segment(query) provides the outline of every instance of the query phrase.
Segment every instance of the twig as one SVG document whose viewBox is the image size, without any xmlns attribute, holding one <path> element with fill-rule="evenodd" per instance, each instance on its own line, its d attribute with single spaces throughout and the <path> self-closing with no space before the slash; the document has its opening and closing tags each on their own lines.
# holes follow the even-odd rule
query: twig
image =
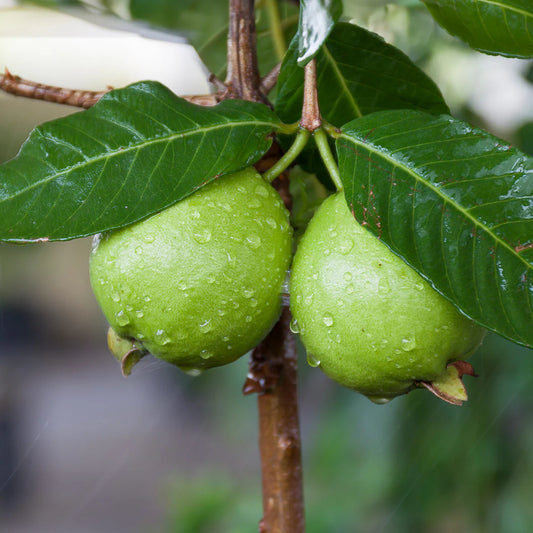
<svg viewBox="0 0 533 533">
<path fill-rule="evenodd" d="M 277 83 L 281 67 L 281 63 L 278 63 L 267 75 L 262 78 L 260 87 L 261 91 L 264 95 L 268 95 L 269 93 L 274 87 Z"/>
<path fill-rule="evenodd" d="M 27 80 L 13 74 L 7 69 L 5 69 L 5 74 L 0 76 L 0 90 L 18 96 L 61 104 L 84 108 L 89 108 L 96 104 L 101 98 L 111 90 L 111 88 L 105 91 L 92 91 L 73 89 L 69 89 L 61 87 L 42 84 L 38 82 Z M 223 97 L 222 91 L 214 94 L 198 95 L 183 95 L 182 98 L 192 103 L 203 106 L 213 106 L 220 102 Z"/>
<path fill-rule="evenodd" d="M 6 67 L 4 75 L 0 76 L 0 89 L 13 95 L 42 100 L 62 104 L 85 108 L 91 107 L 105 94 L 111 90 L 101 91 L 88 91 L 65 88 L 47 85 L 27 80 L 11 74 Z"/>
<path fill-rule="evenodd" d="M 316 62 L 313 58 L 305 67 L 304 95 L 303 102 L 302 115 L 300 123 L 301 127 L 311 132 L 312 132 L 321 127 L 322 121 L 320 114 L 318 99 L 316 72 Z"/>
</svg>

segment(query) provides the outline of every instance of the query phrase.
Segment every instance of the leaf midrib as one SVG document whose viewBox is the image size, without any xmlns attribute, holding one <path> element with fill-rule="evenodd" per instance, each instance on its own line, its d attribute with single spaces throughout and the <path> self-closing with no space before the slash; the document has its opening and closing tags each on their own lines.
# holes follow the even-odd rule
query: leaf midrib
<svg viewBox="0 0 533 533">
<path fill-rule="evenodd" d="M 134 150 L 138 150 L 145 147 L 163 142 L 170 142 L 177 138 L 186 138 L 198 134 L 202 134 L 226 127 L 232 128 L 242 126 L 269 126 L 276 130 L 279 125 L 273 122 L 253 121 L 240 121 L 238 122 L 226 122 L 212 126 L 188 130 L 173 134 L 134 144 L 126 148 L 116 149 L 99 156 L 91 158 L 48 176 L 41 180 L 37 181 L 2 200 L 0 200 L 0 204 L 4 202 L 9 201 L 39 186 L 44 185 L 63 175 L 75 170 L 78 170 L 86 166 L 105 159 L 109 159 L 118 155 L 122 155 Z"/>
<path fill-rule="evenodd" d="M 330 64 L 341 85 L 343 90 L 347 95 L 348 99 L 351 103 L 355 113 L 356 113 L 359 118 L 363 116 L 363 114 L 360 109 L 353 95 L 347 86 L 346 81 L 335 60 L 328 48 L 327 45 L 323 45 L 323 48 L 322 48 L 327 60 Z"/>
<path fill-rule="evenodd" d="M 390 162 L 393 166 L 401 168 L 415 179 L 419 183 L 430 189 L 444 201 L 452 205 L 476 226 L 487 233 L 501 246 L 505 248 L 526 265 L 527 268 L 533 270 L 533 266 L 521 256 L 507 243 L 501 239 L 475 218 L 466 210 L 449 197 L 445 195 L 435 186 L 431 183 L 423 179 L 407 166 L 403 166 L 396 160 L 388 154 L 374 148 L 372 144 L 362 142 L 354 137 L 349 136 L 346 132 L 342 132 L 339 137 L 356 144 L 367 149 L 378 156 L 383 158 Z"/>
</svg>

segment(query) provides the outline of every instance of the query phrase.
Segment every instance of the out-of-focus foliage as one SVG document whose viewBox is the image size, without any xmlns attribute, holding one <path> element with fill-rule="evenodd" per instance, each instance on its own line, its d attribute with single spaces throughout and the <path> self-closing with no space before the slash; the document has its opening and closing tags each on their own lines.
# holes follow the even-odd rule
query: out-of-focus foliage
<svg viewBox="0 0 533 533">
<path fill-rule="evenodd" d="M 307 367 L 302 355 L 300 394 L 302 401 L 302 421 L 307 533 L 353 533 L 356 523 L 358 531 L 379 531 L 385 533 L 439 533 L 453 531 L 480 533 L 520 533 L 528 529 L 533 520 L 530 498 L 533 488 L 533 363 L 530 351 L 491 334 L 471 361 L 480 377 L 465 379 L 470 399 L 461 409 L 444 403 L 423 390 L 415 391 L 384 406 L 376 406 L 360 395 L 339 387 L 315 369 Z M 164 533 L 206 533 L 255 531 L 260 513 L 260 481 L 239 471 L 221 470 L 214 475 L 204 473 L 174 482 L 168 492 L 169 518 Z M 234 372 L 228 369 L 225 382 L 213 375 L 205 386 L 211 390 L 214 385 L 218 397 L 223 397 L 239 383 L 241 368 Z M 236 403 L 217 410 L 220 433 L 225 434 L 235 416 L 241 416 L 243 406 Z M 243 401 L 255 403 L 252 397 Z"/>
</svg>

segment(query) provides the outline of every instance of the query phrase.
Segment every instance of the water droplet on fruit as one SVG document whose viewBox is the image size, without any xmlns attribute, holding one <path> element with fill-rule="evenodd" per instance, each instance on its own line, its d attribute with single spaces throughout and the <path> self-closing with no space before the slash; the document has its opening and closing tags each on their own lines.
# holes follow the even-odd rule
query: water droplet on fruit
<svg viewBox="0 0 533 533">
<path fill-rule="evenodd" d="M 293 333 L 297 334 L 301 331 L 300 330 L 297 320 L 293 318 L 290 323 L 290 329 Z"/>
<path fill-rule="evenodd" d="M 378 292 L 384 294 L 389 293 L 391 289 L 390 290 L 390 285 L 387 279 L 385 278 L 380 278 L 378 286 Z"/>
<path fill-rule="evenodd" d="M 251 298 L 250 301 L 250 305 L 251 307 L 255 307 L 259 304 L 258 303 L 257 299 L 253 298 Z"/>
<path fill-rule="evenodd" d="M 135 253 L 138 255 L 142 255 L 143 254 L 143 250 L 141 246 L 137 246 L 135 249 Z"/>
<path fill-rule="evenodd" d="M 112 300 L 115 302 L 120 302 L 121 298 L 119 293 L 117 292 L 116 292 L 112 294 Z"/>
<path fill-rule="evenodd" d="M 337 303 L 337 306 L 342 307 L 344 304 L 344 300 L 340 298 L 339 298 L 336 303 Z"/>
<path fill-rule="evenodd" d="M 331 254 L 331 250 L 328 248 L 324 250 L 324 255 L 329 256 Z"/>
<path fill-rule="evenodd" d="M 347 254 L 353 249 L 354 243 L 351 239 L 344 239 L 339 246 L 339 251 L 340 249 L 341 254 L 345 255 Z"/>
<path fill-rule="evenodd" d="M 269 192 L 265 186 L 261 185 L 257 185 L 255 189 L 255 193 L 260 196 L 264 198 L 266 198 L 269 196 Z"/>
<path fill-rule="evenodd" d="M 193 239 L 200 244 L 204 244 L 208 243 L 211 239 L 212 233 L 211 235 L 211 231 L 207 228 L 196 228 L 193 233 Z"/>
<path fill-rule="evenodd" d="M 147 243 L 151 243 L 154 242 L 155 238 L 153 235 L 145 235 L 144 237 L 144 241 Z"/>
<path fill-rule="evenodd" d="M 141 310 L 137 310 L 136 312 L 136 316 L 139 318 L 143 318 L 144 316 L 144 312 Z"/>
<path fill-rule="evenodd" d="M 381 405 L 385 404 L 391 401 L 391 398 L 380 397 L 376 396 L 367 396 L 367 398 L 371 401 L 376 404 Z"/>
<path fill-rule="evenodd" d="M 267 217 L 265 220 L 265 221 L 272 229 L 276 229 L 277 225 L 276 220 L 270 217 Z"/>
<path fill-rule="evenodd" d="M 126 304 L 126 310 L 128 311 L 132 311 L 133 307 L 132 306 L 128 304 L 127 306 Z"/>
<path fill-rule="evenodd" d="M 337 236 L 337 230 L 336 232 L 335 227 L 330 227 L 328 231 L 329 231 L 330 236 L 334 238 L 335 237 Z"/>
<path fill-rule="evenodd" d="M 126 326 L 130 321 L 128 316 L 122 310 L 117 313 L 116 314 L 116 319 L 119 326 Z"/>
<path fill-rule="evenodd" d="M 254 294 L 255 293 L 254 289 L 250 288 L 243 290 L 243 294 L 245 298 L 251 298 Z"/>
<path fill-rule="evenodd" d="M 204 349 L 200 353 L 200 357 L 205 360 L 206 360 L 214 356 L 214 353 Z"/>
<path fill-rule="evenodd" d="M 329 313 L 325 313 L 323 316 L 323 322 L 327 327 L 331 327 L 333 325 L 334 321 L 334 320 L 331 314 Z"/>
<path fill-rule="evenodd" d="M 145 296 L 144 299 L 145 302 L 150 302 L 151 300 L 150 296 Z"/>
<path fill-rule="evenodd" d="M 351 272 L 345 272 L 343 275 L 344 280 L 348 281 L 352 280 L 352 276 Z"/>
<path fill-rule="evenodd" d="M 353 284 L 349 284 L 346 288 L 346 292 L 349 294 L 352 294 L 354 291 L 355 290 Z"/>
<path fill-rule="evenodd" d="M 248 315 L 245 317 L 245 321 L 249 323 L 250 322 L 252 321 L 252 316 Z"/>
<path fill-rule="evenodd" d="M 415 289 L 419 291 L 422 291 L 424 288 L 424 284 L 422 283 L 416 283 L 415 285 Z"/>
<path fill-rule="evenodd" d="M 321 363 L 321 361 L 314 355 L 310 353 L 307 353 L 307 358 L 308 364 L 312 367 L 318 367 Z"/>
<path fill-rule="evenodd" d="M 212 330 L 212 324 L 210 319 L 209 319 L 204 322 L 205 323 L 200 324 L 200 328 L 201 332 L 205 334 Z"/>
<path fill-rule="evenodd" d="M 262 202 L 257 198 L 251 197 L 248 203 L 248 205 L 249 207 L 254 209 L 262 206 Z"/>
<path fill-rule="evenodd" d="M 416 348 L 417 345 L 416 340 L 414 335 L 410 334 L 403 338 L 401 342 L 401 346 L 402 350 L 407 351 L 405 352 L 411 351 Z"/>
<path fill-rule="evenodd" d="M 261 245 L 261 239 L 258 235 L 252 234 L 253 235 L 249 235 L 246 239 L 247 244 L 252 248 L 256 249 L 260 247 Z"/>
<path fill-rule="evenodd" d="M 160 345 L 164 345 L 168 344 L 172 341 L 171 340 L 163 329 L 158 329 L 155 335 L 155 342 Z"/>
</svg>

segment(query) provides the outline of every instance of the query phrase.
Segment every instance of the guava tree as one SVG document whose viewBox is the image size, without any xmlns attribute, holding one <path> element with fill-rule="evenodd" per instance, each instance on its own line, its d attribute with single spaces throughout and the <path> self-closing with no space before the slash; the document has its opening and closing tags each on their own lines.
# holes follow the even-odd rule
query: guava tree
<svg viewBox="0 0 533 533">
<path fill-rule="evenodd" d="M 341 0 L 301 0 L 297 19 L 281 19 L 278 2 L 268 0 L 272 44 L 258 47 L 254 1 L 230 0 L 226 80 L 212 77 L 217 93 L 180 98 L 157 82 L 143 81 L 105 93 L 72 92 L 22 79 L 8 72 L 0 78 L 0 87 L 14 94 L 78 105 L 88 110 L 38 126 L 31 134 L 16 158 L 0 166 L 0 240 L 16 243 L 45 242 L 97 235 L 91 259 L 91 282 L 111 327 L 107 338 L 126 375 L 148 352 L 193 374 L 228 363 L 252 350 L 244 394 L 258 393 L 264 513 L 260 528 L 264 532 L 296 532 L 304 530 L 294 335 L 299 334 L 308 352 L 308 361 L 340 383 L 382 403 L 417 388 L 426 388 L 450 404 L 460 405 L 468 397 L 461 376 L 475 372 L 464 359 L 480 344 L 486 328 L 524 347 L 533 345 L 533 159 L 499 138 L 452 117 L 438 87 L 405 54 L 370 31 L 344 21 Z M 481 52 L 524 58 L 533 57 L 533 8 L 528 0 L 506 0 L 499 2 L 428 0 L 423 2 L 440 25 Z M 299 240 L 292 245 L 290 173 L 295 164 L 316 176 L 330 193 Z M 267 74 L 258 70 L 277 54 L 283 61 Z M 286 50 L 284 31 L 297 31 Z M 288 284 L 284 276 L 292 261 L 293 267 Z M 208 64 L 217 74 L 224 68 Z"/>
</svg>

